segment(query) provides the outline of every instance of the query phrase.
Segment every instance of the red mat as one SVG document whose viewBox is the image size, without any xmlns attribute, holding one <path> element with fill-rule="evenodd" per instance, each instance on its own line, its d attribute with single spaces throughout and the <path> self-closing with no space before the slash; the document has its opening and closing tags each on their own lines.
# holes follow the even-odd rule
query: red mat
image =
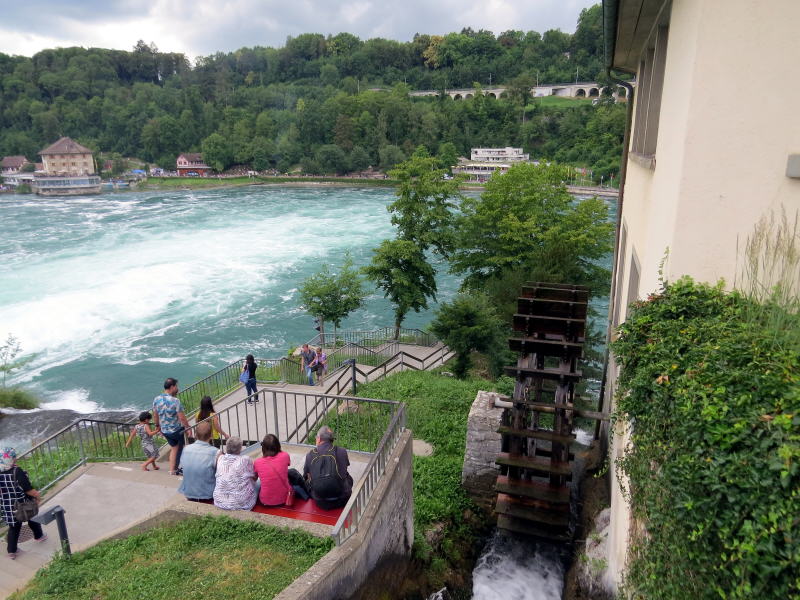
<svg viewBox="0 0 800 600">
<path fill-rule="evenodd" d="M 310 499 L 306 500 L 296 499 L 291 507 L 282 506 L 270 507 L 257 503 L 252 510 L 255 512 L 310 522 L 324 524 L 334 526 L 337 521 L 344 508 L 325 510 L 318 507 L 314 501 Z"/>
</svg>

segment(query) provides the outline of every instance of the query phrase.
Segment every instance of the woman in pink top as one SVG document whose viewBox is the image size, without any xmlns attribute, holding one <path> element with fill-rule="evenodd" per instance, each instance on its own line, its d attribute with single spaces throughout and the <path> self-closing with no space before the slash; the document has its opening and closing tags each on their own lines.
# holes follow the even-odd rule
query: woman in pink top
<svg viewBox="0 0 800 600">
<path fill-rule="evenodd" d="M 262 458 L 256 459 L 254 463 L 255 470 L 260 480 L 259 500 L 261 504 L 268 506 L 284 505 L 290 486 L 294 488 L 297 495 L 303 499 L 307 499 L 308 495 L 302 484 L 302 475 L 294 469 L 289 469 L 290 457 L 288 453 L 281 451 L 281 446 L 277 436 L 268 433 L 262 441 Z M 291 485 L 297 480 L 298 485 Z M 291 475 L 293 482 L 289 481 Z"/>
</svg>

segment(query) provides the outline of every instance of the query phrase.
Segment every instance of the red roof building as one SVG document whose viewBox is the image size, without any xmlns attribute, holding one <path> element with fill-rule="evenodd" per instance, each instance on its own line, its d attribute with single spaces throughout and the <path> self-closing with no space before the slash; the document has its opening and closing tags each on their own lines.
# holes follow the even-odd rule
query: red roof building
<svg viewBox="0 0 800 600">
<path fill-rule="evenodd" d="M 178 176 L 208 176 L 211 172 L 211 168 L 205 164 L 201 153 L 183 153 L 178 156 L 176 163 Z"/>
</svg>

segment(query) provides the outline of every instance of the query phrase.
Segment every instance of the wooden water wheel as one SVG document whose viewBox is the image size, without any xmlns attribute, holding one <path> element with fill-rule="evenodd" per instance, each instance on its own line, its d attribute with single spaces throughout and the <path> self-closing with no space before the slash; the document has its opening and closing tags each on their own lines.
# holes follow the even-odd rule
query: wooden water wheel
<svg viewBox="0 0 800 600">
<path fill-rule="evenodd" d="M 535 282 L 524 286 L 518 302 L 518 311 L 513 318 L 513 329 L 521 335 L 509 339 L 510 348 L 518 354 L 517 364 L 504 370 L 517 381 L 512 399 L 513 407 L 505 409 L 499 431 L 502 435 L 502 453 L 495 459 L 501 470 L 494 488 L 498 491 L 495 511 L 498 515 L 498 527 L 516 532 L 564 542 L 570 538 L 570 486 L 573 456 L 569 445 L 574 441 L 573 420 L 577 412 L 573 404 L 576 384 L 581 377 L 577 364 L 583 353 L 589 292 L 585 286 Z"/>
</svg>

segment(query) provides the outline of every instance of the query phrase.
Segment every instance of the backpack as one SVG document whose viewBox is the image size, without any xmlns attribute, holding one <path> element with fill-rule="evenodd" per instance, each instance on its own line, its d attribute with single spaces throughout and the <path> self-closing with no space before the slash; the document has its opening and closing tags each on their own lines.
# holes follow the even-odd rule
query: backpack
<svg viewBox="0 0 800 600">
<path fill-rule="evenodd" d="M 316 448 L 312 451 L 315 455 L 311 462 L 309 469 L 309 473 L 311 477 L 310 486 L 315 496 L 322 499 L 330 499 L 339 498 L 344 491 L 343 478 L 339 475 L 335 454 L 336 448 L 334 445 L 328 453 L 319 453 Z"/>
</svg>

